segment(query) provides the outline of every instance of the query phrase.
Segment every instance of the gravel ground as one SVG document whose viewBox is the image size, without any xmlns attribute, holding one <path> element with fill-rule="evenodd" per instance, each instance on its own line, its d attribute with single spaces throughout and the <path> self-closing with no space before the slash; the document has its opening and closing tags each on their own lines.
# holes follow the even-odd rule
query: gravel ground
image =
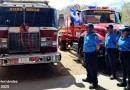
<svg viewBox="0 0 130 90">
<path fill-rule="evenodd" d="M 87 83 L 82 82 L 82 78 L 86 76 L 86 71 L 84 67 L 80 64 L 77 57 L 68 50 L 69 51 L 58 51 L 62 53 L 62 58 L 61 62 L 54 64 L 46 64 L 28 65 L 14 66 L 4 67 L 0 67 L 0 80 L 14 80 L 18 82 L 19 83 L 1 83 L 0 81 L 0 86 L 5 85 L 9 85 L 9 87 L 8 89 L 4 89 L 0 88 L 0 90 L 74 90 L 72 89 L 79 90 L 88 90 L 88 88 L 89 84 Z M 100 73 L 99 72 L 98 78 L 99 76 L 99 82 L 100 88 L 96 90 L 124 90 L 121 88 L 117 88 L 116 84 L 118 81 L 119 80 L 115 80 L 113 81 L 109 80 L 108 76 L 105 76 Z M 119 71 L 118 72 L 118 76 L 121 77 L 121 75 Z M 109 83 L 110 85 L 107 84 Z"/>
<path fill-rule="evenodd" d="M 73 75 L 76 75 L 85 74 L 86 72 L 85 68 L 83 67 L 76 56 L 71 53 L 69 52 L 71 51 L 64 51 L 66 52 L 60 51 L 62 55 L 62 59 L 61 62 L 63 66 L 61 69 L 61 67 L 59 68 L 61 71 L 62 73 L 62 69 L 65 70 L 63 69 L 67 68 L 69 69 L 69 73 Z M 65 73 L 65 72 L 64 71 L 64 73 Z M 64 67 L 65 67 L 65 68 L 64 68 Z"/>
<path fill-rule="evenodd" d="M 45 79 L 47 78 L 60 76 L 64 76 L 72 74 L 72 75 L 76 75 L 85 74 L 86 72 L 82 65 L 81 65 L 77 59 L 77 57 L 69 52 L 70 51 L 58 51 L 61 52 L 62 56 L 62 58 L 61 62 L 54 64 L 45 64 L 29 65 L 14 66 L 4 67 L 0 67 L 0 80 L 23 80 L 32 79 L 45 78 Z"/>
</svg>

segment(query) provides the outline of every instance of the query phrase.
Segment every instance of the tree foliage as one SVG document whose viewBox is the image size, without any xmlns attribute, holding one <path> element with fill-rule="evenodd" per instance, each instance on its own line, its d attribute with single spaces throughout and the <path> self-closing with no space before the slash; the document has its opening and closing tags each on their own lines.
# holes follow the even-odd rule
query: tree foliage
<svg viewBox="0 0 130 90">
<path fill-rule="evenodd" d="M 126 25 L 130 24 L 130 2 L 126 2 L 128 3 L 124 3 L 122 6 L 121 10 L 120 11 L 122 14 L 122 23 Z"/>
</svg>

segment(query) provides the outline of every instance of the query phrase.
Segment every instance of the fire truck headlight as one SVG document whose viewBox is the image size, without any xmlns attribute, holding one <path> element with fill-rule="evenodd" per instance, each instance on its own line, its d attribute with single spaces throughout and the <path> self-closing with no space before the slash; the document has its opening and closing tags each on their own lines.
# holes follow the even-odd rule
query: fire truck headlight
<svg viewBox="0 0 130 90">
<path fill-rule="evenodd" d="M 7 48 L 7 44 L 3 44 L 2 47 L 3 48 Z"/>
<path fill-rule="evenodd" d="M 52 46 L 52 42 L 48 41 L 43 41 L 45 42 L 41 42 L 41 46 L 44 47 L 48 46 Z"/>
<path fill-rule="evenodd" d="M 7 48 L 8 46 L 7 47 L 7 42 L 8 42 L 6 38 L 2 38 L 1 40 L 0 38 L 0 48 Z"/>
<path fill-rule="evenodd" d="M 46 41 L 46 38 L 41 38 L 41 42 Z"/>
<path fill-rule="evenodd" d="M 55 41 L 53 41 L 52 44 L 53 46 L 57 46 L 59 44 Z"/>
<path fill-rule="evenodd" d="M 1 39 L 2 44 L 3 43 L 7 43 L 7 39 L 3 39 L 5 38 Z"/>
</svg>

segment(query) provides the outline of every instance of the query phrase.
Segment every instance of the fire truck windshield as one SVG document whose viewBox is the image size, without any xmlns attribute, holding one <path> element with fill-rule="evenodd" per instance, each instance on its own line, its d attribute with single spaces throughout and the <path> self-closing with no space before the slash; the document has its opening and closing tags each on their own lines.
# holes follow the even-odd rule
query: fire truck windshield
<svg viewBox="0 0 130 90">
<path fill-rule="evenodd" d="M 15 8 L 7 7 L 0 7 L 0 27 L 16 27 L 21 25 L 22 23 L 23 25 L 23 9 L 19 7 Z"/>
<path fill-rule="evenodd" d="M 35 9 L 31 7 L 32 8 L 26 8 L 25 12 L 26 10 L 25 14 L 27 15 L 25 15 L 26 21 L 25 21 L 28 25 L 33 27 L 37 26 L 42 27 L 56 27 L 56 10 L 55 9 L 45 8 L 35 8 Z"/>
<path fill-rule="evenodd" d="M 24 22 L 30 26 L 33 27 L 56 27 L 56 11 L 55 9 L 47 8 L 27 8 L 23 9 L 22 7 L 0 7 L 0 27 L 17 27 L 21 26 Z"/>
<path fill-rule="evenodd" d="M 118 13 L 114 12 L 115 11 L 105 10 L 86 10 L 88 11 L 83 11 L 83 15 L 82 13 L 83 17 L 84 24 L 85 23 L 120 23 L 120 22 L 119 18 Z"/>
</svg>

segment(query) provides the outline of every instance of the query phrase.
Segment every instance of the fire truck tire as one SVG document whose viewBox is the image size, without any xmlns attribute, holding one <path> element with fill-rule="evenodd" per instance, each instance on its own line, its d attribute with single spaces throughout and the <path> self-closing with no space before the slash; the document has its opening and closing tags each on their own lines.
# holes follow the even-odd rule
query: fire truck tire
<svg viewBox="0 0 130 90">
<path fill-rule="evenodd" d="M 66 50 L 66 41 L 64 40 L 60 40 L 60 50 Z"/>
<path fill-rule="evenodd" d="M 81 46 L 79 49 L 79 55 L 80 59 L 79 57 L 81 63 L 83 67 L 86 67 L 85 62 L 85 60 L 83 50 Z"/>
</svg>

